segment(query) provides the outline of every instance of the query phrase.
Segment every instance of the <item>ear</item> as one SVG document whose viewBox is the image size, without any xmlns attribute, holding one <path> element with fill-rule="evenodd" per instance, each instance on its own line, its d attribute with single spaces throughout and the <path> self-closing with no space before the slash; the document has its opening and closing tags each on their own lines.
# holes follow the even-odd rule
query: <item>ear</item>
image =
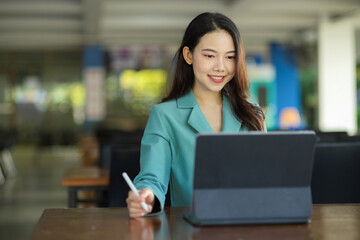
<svg viewBox="0 0 360 240">
<path fill-rule="evenodd" d="M 192 56 L 192 54 L 189 48 L 190 47 L 185 46 L 183 49 L 183 56 L 185 61 L 190 65 L 193 63 Z"/>
</svg>

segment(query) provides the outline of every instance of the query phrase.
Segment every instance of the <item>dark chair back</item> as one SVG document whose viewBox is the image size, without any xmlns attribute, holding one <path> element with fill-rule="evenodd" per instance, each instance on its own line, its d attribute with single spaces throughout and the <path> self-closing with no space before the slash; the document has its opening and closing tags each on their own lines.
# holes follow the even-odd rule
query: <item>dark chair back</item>
<svg viewBox="0 0 360 240">
<path fill-rule="evenodd" d="M 143 130 L 129 132 L 118 130 L 98 130 L 96 134 L 99 144 L 99 161 L 98 165 L 103 168 L 109 168 L 111 163 L 111 150 L 115 148 L 124 148 L 122 149 L 132 148 L 140 146 L 143 133 Z"/>
<path fill-rule="evenodd" d="M 136 147 L 130 147 L 126 148 L 120 147 L 115 147 L 111 149 L 111 158 L 110 173 L 109 196 L 109 207 L 126 207 L 126 199 L 130 190 L 127 184 L 123 178 L 121 173 L 126 172 L 129 176 L 132 181 L 140 171 L 140 146 Z M 166 197 L 165 206 L 170 206 L 169 190 Z"/>
<path fill-rule="evenodd" d="M 315 152 L 314 163 L 311 188 L 313 203 L 360 203 L 360 141 L 349 142 L 321 142 L 317 144 Z"/>
<path fill-rule="evenodd" d="M 319 141 L 320 142 L 338 142 L 346 140 L 346 139 L 350 137 L 348 136 L 347 132 L 340 131 L 336 132 L 321 132 L 320 131 L 316 132 L 317 137 L 318 135 Z"/>
<path fill-rule="evenodd" d="M 99 145 L 99 159 L 98 166 L 102 168 L 110 168 L 111 164 L 112 154 L 113 149 L 129 149 L 140 148 L 140 142 L 138 143 L 121 143 L 108 141 L 106 142 L 100 142 Z"/>
</svg>

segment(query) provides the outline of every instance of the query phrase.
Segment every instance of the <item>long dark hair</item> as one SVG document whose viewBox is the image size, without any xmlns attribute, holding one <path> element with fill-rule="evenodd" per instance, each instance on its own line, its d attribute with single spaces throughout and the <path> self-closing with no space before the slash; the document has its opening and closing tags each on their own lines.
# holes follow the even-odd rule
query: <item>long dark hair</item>
<svg viewBox="0 0 360 240">
<path fill-rule="evenodd" d="M 192 66 L 187 64 L 184 59 L 183 53 L 183 49 L 186 45 L 190 50 L 192 52 L 201 39 L 206 33 L 220 29 L 227 31 L 232 37 L 236 52 L 236 72 L 234 78 L 223 87 L 222 93 L 228 96 L 232 110 L 236 117 L 250 130 L 264 130 L 264 122 L 265 116 L 261 108 L 248 102 L 249 94 L 248 95 L 249 87 L 248 78 L 247 76 L 245 55 L 239 31 L 234 23 L 227 17 L 219 13 L 202 13 L 193 19 L 188 26 L 186 30 L 181 44 L 174 58 L 176 65 L 172 86 L 168 96 L 163 99 L 163 102 L 182 97 L 190 91 L 194 84 L 194 74 Z"/>
</svg>

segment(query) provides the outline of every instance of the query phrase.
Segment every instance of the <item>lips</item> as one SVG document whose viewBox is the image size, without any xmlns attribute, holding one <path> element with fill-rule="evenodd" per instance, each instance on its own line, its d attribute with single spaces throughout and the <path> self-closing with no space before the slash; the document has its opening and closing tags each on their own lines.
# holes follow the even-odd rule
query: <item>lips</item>
<svg viewBox="0 0 360 240">
<path fill-rule="evenodd" d="M 214 82 L 219 83 L 223 82 L 225 78 L 225 76 L 218 76 L 212 75 L 208 75 L 210 79 Z"/>
</svg>

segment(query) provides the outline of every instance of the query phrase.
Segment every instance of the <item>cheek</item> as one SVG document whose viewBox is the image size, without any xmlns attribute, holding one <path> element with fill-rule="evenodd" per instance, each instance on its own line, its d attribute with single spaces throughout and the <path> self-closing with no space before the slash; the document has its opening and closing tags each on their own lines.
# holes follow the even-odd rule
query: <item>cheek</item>
<svg viewBox="0 0 360 240">
<path fill-rule="evenodd" d="M 208 71 L 210 65 L 209 62 L 203 59 L 197 59 L 195 60 L 194 58 L 193 66 L 194 72 L 201 72 Z"/>
<path fill-rule="evenodd" d="M 229 73 L 235 74 L 235 63 L 233 62 L 229 62 L 227 70 Z"/>
<path fill-rule="evenodd" d="M 229 75 L 229 81 L 234 78 L 235 74 L 235 69 L 236 71 L 235 64 L 234 62 L 233 64 L 229 64 L 227 70 L 227 71 Z"/>
</svg>

